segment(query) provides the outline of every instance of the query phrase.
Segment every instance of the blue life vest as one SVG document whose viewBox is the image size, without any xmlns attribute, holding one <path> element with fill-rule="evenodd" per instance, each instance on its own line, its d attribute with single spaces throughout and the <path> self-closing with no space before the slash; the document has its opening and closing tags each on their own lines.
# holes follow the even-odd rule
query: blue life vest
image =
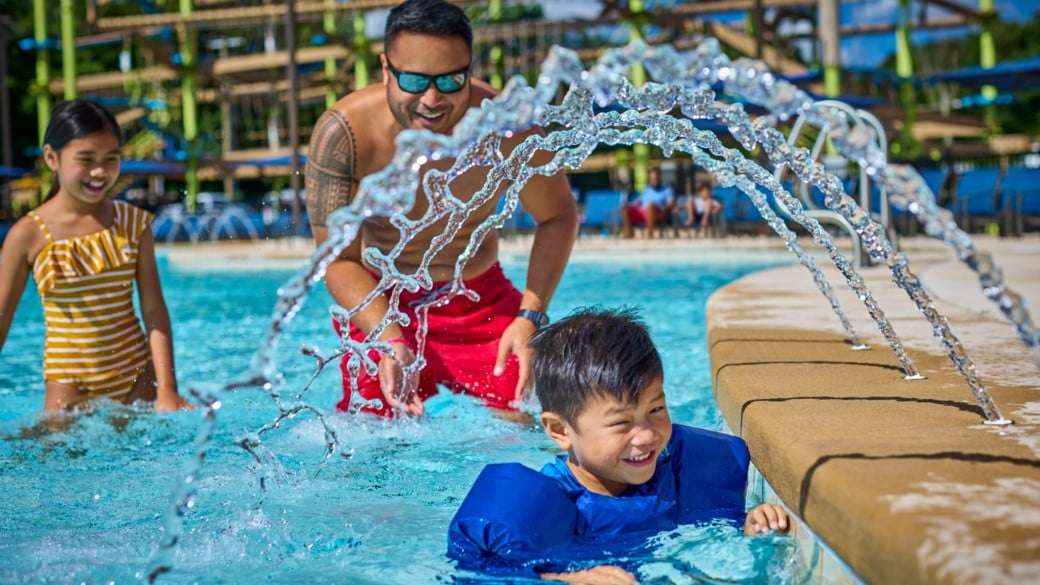
<svg viewBox="0 0 1040 585">
<path fill-rule="evenodd" d="M 673 425 L 672 439 L 659 457 L 654 475 L 646 484 L 632 486 L 617 498 L 588 492 L 571 474 L 563 454 L 539 472 L 516 463 L 490 464 L 482 471 L 449 526 L 448 556 L 458 561 L 460 567 L 495 572 L 546 573 L 569 559 L 559 556 L 570 545 L 605 539 L 615 542 L 619 536 L 662 532 L 686 524 L 725 519 L 740 522 L 744 520 L 749 453 L 742 438 L 681 425 Z"/>
</svg>

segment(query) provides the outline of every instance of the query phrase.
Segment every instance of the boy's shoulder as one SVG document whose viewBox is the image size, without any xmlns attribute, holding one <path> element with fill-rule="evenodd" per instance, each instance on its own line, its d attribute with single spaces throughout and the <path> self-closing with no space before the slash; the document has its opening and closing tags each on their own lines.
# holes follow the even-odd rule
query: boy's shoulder
<svg viewBox="0 0 1040 585">
<path fill-rule="evenodd" d="M 747 451 L 746 443 L 741 437 L 717 431 L 673 423 L 672 427 L 673 431 L 668 447 L 669 452 L 679 449 L 683 450 L 683 458 L 702 451 L 717 449 L 725 453 L 731 454 L 739 459 L 746 457 Z"/>
<path fill-rule="evenodd" d="M 570 540 L 574 534 L 578 511 L 570 497 L 551 479 L 535 470 L 518 463 L 487 464 L 482 470 L 450 523 L 448 539 L 448 556 L 468 565 L 472 563 L 481 564 L 490 556 L 495 556 L 504 561 L 524 563 L 538 557 L 547 549 Z"/>
</svg>

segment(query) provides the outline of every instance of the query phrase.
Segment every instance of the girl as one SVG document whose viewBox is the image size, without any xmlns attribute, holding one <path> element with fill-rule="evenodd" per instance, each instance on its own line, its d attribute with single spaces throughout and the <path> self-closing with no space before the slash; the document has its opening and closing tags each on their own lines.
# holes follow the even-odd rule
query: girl
<svg viewBox="0 0 1040 585">
<path fill-rule="evenodd" d="M 172 411 L 192 407 L 177 393 L 169 315 L 161 291 L 150 224 L 151 215 L 131 205 L 105 198 L 120 174 L 121 129 L 112 114 L 94 102 L 78 99 L 57 104 L 44 137 L 43 158 L 54 174 L 54 183 L 44 203 L 12 226 L 0 252 L 0 351 L 4 343 L 31 268 L 44 311 L 47 330 L 44 355 L 45 410 L 63 410 L 102 397 L 129 403 L 140 399 L 154 401 L 156 411 Z M 135 313 L 131 294 L 136 280 L 145 333 Z"/>
</svg>

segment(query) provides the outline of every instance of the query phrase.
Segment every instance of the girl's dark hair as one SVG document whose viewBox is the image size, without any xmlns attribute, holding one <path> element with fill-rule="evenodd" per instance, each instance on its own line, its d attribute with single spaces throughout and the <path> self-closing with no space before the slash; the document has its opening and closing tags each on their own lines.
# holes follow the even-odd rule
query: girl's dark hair
<svg viewBox="0 0 1040 585">
<path fill-rule="evenodd" d="M 535 382 L 535 391 L 543 411 L 555 413 L 573 426 L 588 400 L 597 396 L 608 396 L 627 404 L 636 403 L 640 395 L 656 378 L 663 377 L 663 365 L 659 354 L 644 324 L 632 309 L 621 308 L 610 310 L 582 309 L 555 323 L 536 331 L 529 342 L 533 352 L 532 368 Z"/>
<path fill-rule="evenodd" d="M 398 33 L 407 32 L 447 37 L 457 37 L 463 39 L 471 51 L 473 36 L 469 21 L 462 9 L 443 0 L 406 0 L 391 10 L 385 24 L 384 47 L 387 52 Z"/>
<path fill-rule="evenodd" d="M 106 131 L 111 132 L 119 141 L 122 147 L 122 132 L 113 114 L 103 107 L 92 101 L 84 99 L 74 99 L 61 102 L 54 107 L 43 140 L 43 145 L 50 145 L 55 152 L 60 152 L 70 141 Z M 46 199 L 53 197 L 59 189 L 59 181 L 54 181 Z"/>
</svg>

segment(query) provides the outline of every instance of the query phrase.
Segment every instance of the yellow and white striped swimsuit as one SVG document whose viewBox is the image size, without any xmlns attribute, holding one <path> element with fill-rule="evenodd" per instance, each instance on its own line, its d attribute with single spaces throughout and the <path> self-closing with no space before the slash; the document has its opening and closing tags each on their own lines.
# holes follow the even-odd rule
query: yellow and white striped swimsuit
<svg viewBox="0 0 1040 585">
<path fill-rule="evenodd" d="M 120 400 L 128 394 L 150 358 L 149 347 L 134 308 L 133 297 L 140 235 L 151 223 L 151 214 L 124 202 L 115 201 L 115 215 L 112 226 L 99 232 L 66 240 L 55 241 L 41 218 L 34 212 L 29 212 L 48 241 L 34 261 L 33 274 L 45 314 L 46 338 L 44 357 L 44 379 L 72 386 L 94 398 L 105 397 Z"/>
</svg>

